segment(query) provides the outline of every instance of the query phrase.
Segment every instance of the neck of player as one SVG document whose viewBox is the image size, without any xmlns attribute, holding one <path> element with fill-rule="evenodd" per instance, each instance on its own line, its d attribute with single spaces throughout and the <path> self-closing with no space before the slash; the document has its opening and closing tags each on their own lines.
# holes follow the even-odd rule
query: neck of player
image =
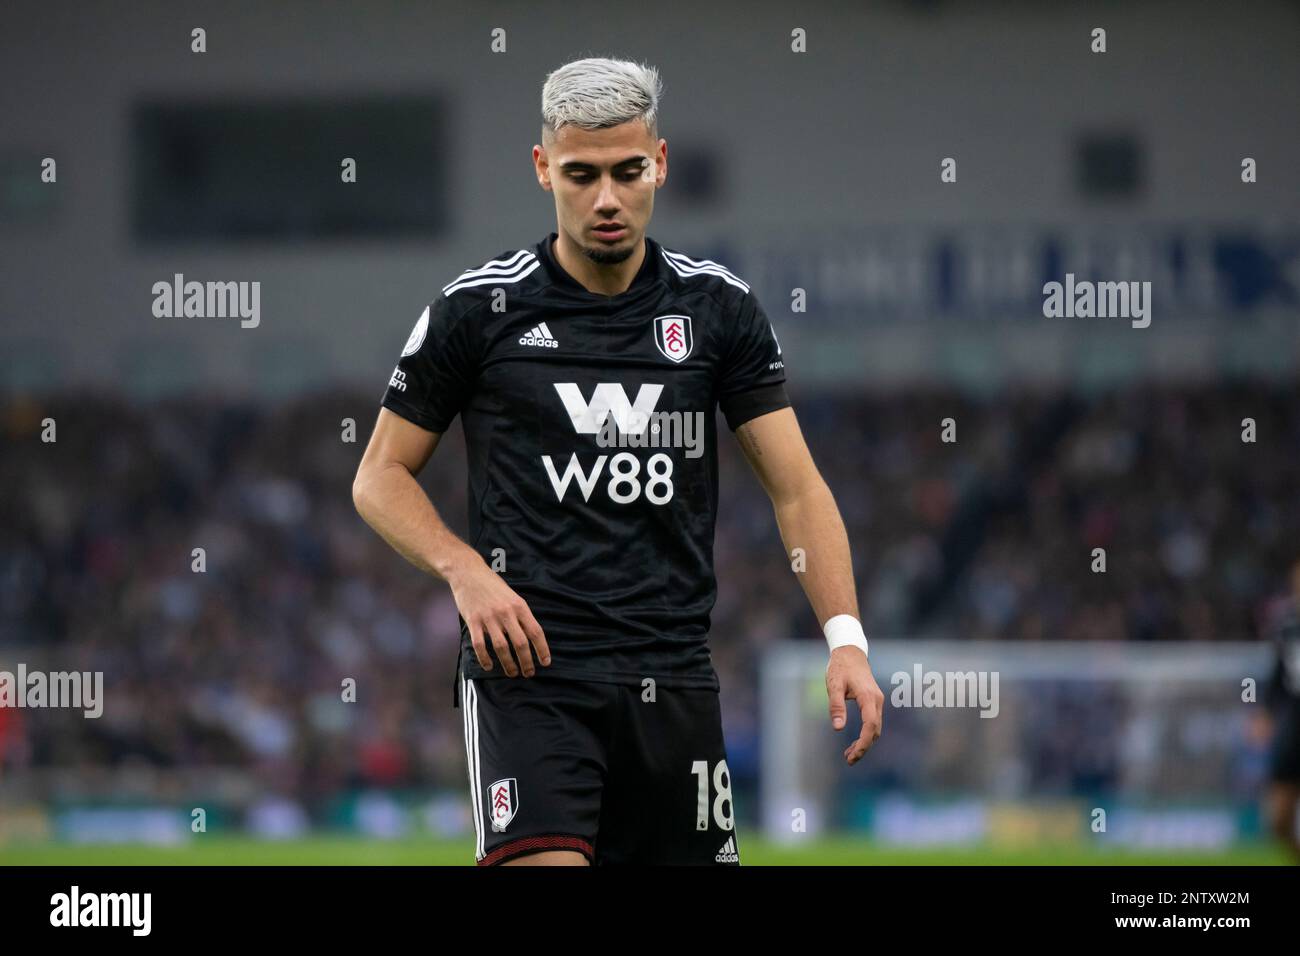
<svg viewBox="0 0 1300 956">
<path fill-rule="evenodd" d="M 573 279 L 590 292 L 597 295 L 613 296 L 626 292 L 639 271 L 646 255 L 646 242 L 644 236 L 640 239 L 634 252 L 621 262 L 608 264 L 595 263 L 586 257 L 572 242 L 563 230 L 559 230 L 552 246 L 552 252 L 557 262 Z"/>
</svg>

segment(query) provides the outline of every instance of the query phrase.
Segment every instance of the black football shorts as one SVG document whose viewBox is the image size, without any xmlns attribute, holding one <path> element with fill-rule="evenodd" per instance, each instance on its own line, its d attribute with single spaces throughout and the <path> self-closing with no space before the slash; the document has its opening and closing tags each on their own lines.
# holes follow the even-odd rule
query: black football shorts
<svg viewBox="0 0 1300 956">
<path fill-rule="evenodd" d="M 530 853 L 559 849 L 581 852 L 591 864 L 739 865 L 730 776 L 726 763 L 718 692 L 706 689 L 651 688 L 545 676 L 471 679 L 460 673 L 458 695 L 463 717 L 478 865 L 493 865 Z"/>
</svg>

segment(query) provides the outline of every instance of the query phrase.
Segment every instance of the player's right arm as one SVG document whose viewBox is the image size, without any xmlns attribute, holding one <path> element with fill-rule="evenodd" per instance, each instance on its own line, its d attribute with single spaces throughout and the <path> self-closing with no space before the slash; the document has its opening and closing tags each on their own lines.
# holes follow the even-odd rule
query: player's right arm
<svg viewBox="0 0 1300 956">
<path fill-rule="evenodd" d="M 416 479 L 438 444 L 441 434 L 427 431 L 386 408 L 382 408 L 355 477 L 352 491 L 354 504 L 362 518 L 391 546 L 420 570 L 451 582 L 482 558 L 446 526 Z"/>
<path fill-rule="evenodd" d="M 536 674 L 532 650 L 545 667 L 551 659 L 544 633 L 525 602 L 469 545 L 449 529 L 415 478 L 431 456 L 451 418 L 465 401 L 471 359 L 461 324 L 453 321 L 444 296 L 422 315 L 402 355 L 353 482 L 352 497 L 359 515 L 391 546 L 418 569 L 446 580 L 469 633 L 474 653 L 485 671 L 494 667 L 486 646 L 490 644 L 508 676 Z"/>
</svg>

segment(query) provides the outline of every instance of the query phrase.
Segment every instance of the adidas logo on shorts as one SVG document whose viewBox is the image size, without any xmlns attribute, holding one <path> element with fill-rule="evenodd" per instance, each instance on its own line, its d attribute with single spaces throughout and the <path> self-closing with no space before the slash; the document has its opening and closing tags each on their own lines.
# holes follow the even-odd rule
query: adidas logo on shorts
<svg viewBox="0 0 1300 956">
<path fill-rule="evenodd" d="M 558 348 L 558 342 L 548 329 L 546 323 L 542 322 L 518 340 L 519 344 L 552 348 Z"/>
<path fill-rule="evenodd" d="M 719 863 L 739 863 L 737 850 L 733 835 L 728 840 L 715 856 L 715 861 Z"/>
</svg>

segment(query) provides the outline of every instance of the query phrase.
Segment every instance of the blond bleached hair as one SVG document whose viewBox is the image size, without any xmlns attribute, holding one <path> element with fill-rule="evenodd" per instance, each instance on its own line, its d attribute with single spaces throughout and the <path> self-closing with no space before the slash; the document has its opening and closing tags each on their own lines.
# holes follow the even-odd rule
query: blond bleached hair
<svg viewBox="0 0 1300 956">
<path fill-rule="evenodd" d="M 625 60 L 606 58 L 584 58 L 567 63 L 547 75 L 542 92 L 543 139 L 553 136 L 562 126 L 571 125 L 590 130 L 608 128 L 639 118 L 644 120 L 652 137 L 658 139 L 657 123 L 662 84 L 657 70 L 653 67 Z"/>
</svg>

